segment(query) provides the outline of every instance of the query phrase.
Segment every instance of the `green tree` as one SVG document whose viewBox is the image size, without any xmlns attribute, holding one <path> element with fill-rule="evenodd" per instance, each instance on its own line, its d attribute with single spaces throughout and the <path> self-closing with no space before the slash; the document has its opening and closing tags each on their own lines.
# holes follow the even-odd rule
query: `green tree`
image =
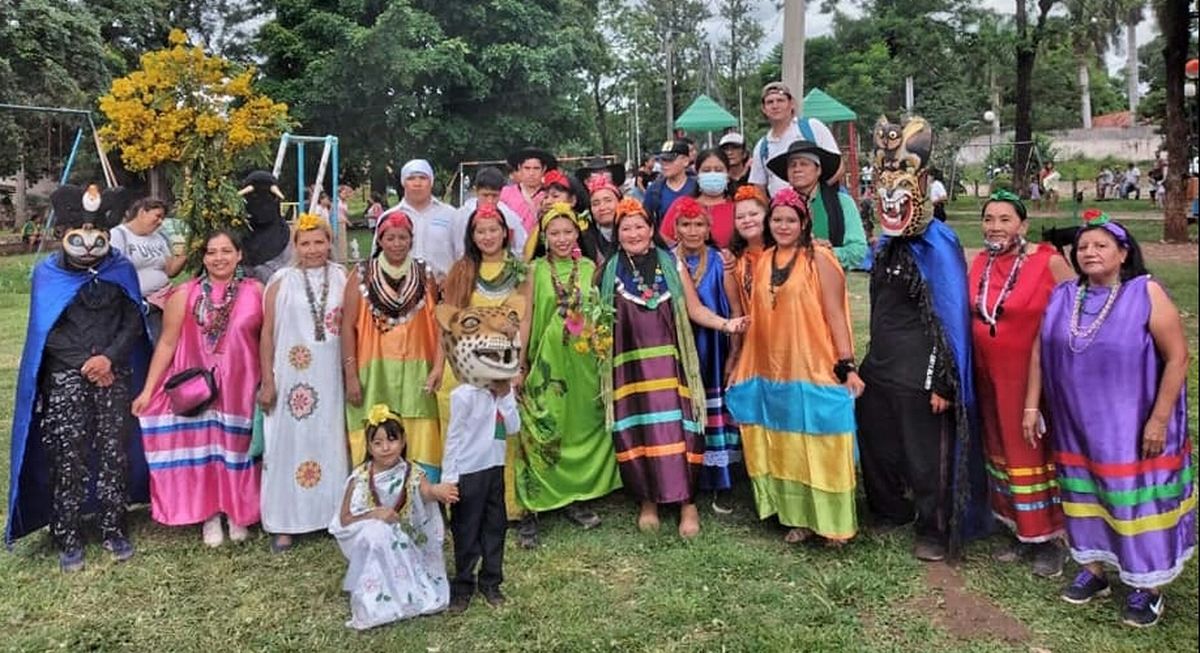
<svg viewBox="0 0 1200 653">
<path fill-rule="evenodd" d="M 1031 160 L 1033 94 L 1032 89 L 1036 58 L 1041 44 L 1046 35 L 1046 26 L 1050 11 L 1059 0 L 1016 0 L 1015 20 L 1017 41 L 1016 46 L 1015 140 L 1013 152 L 1013 181 L 1016 188 L 1026 188 Z M 1029 21 L 1029 4 L 1035 4 L 1036 14 L 1032 28 Z"/>
<path fill-rule="evenodd" d="M 718 5 L 718 14 L 722 20 L 725 33 L 718 41 L 717 60 L 721 68 L 721 87 L 723 97 L 717 97 L 725 106 L 733 106 L 737 101 L 740 88 L 747 98 L 756 98 L 754 84 L 746 84 L 760 61 L 758 47 L 765 35 L 764 29 L 756 17 L 756 9 L 763 4 L 762 0 L 721 0 Z"/>
<path fill-rule="evenodd" d="M 108 86 L 111 76 L 99 27 L 95 18 L 83 5 L 46 0 L 26 0 L 20 3 L 0 2 L 0 97 L 6 103 L 13 104 L 90 109 L 93 99 Z M 0 111 L 0 174 L 10 174 L 23 164 L 30 171 L 46 172 L 59 168 L 79 123 L 77 119 L 6 111 Z M 56 145 L 65 142 L 61 149 Z"/>
</svg>

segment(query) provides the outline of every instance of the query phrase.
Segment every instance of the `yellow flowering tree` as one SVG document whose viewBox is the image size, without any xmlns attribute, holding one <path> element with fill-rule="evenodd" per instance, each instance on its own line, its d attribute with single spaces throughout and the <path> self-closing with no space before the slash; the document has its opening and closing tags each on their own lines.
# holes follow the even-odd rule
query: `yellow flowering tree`
<svg viewBox="0 0 1200 653">
<path fill-rule="evenodd" d="M 142 55 L 139 69 L 113 82 L 109 92 L 98 103 L 108 122 L 99 131 L 108 146 L 118 148 L 127 170 L 142 171 L 161 165 L 168 174 L 177 204 L 176 215 L 188 227 L 193 263 L 198 263 L 200 242 L 216 229 L 245 230 L 244 205 L 232 174 L 237 166 L 263 163 L 268 155 L 268 145 L 288 126 L 287 106 L 253 90 L 254 68 L 240 68 L 226 59 L 207 55 L 202 48 L 189 45 L 185 33 L 177 29 L 169 35 L 170 48 Z"/>
</svg>

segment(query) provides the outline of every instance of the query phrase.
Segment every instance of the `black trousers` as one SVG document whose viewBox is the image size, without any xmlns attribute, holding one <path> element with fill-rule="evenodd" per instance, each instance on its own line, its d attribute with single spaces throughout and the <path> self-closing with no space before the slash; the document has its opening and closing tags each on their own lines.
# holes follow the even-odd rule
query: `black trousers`
<svg viewBox="0 0 1200 653">
<path fill-rule="evenodd" d="M 920 536 L 945 542 L 951 505 L 950 482 L 954 406 L 937 416 L 930 411 L 930 392 L 906 392 L 882 387 L 867 380 L 867 389 L 857 402 L 856 411 L 859 432 L 860 456 L 868 508 L 875 517 L 894 524 L 906 524 L 915 520 L 914 531 Z"/>
<path fill-rule="evenodd" d="M 128 371 L 114 368 L 115 383 L 103 388 L 85 379 L 77 369 L 46 373 L 42 379 L 41 436 L 48 463 L 52 497 L 51 536 L 62 552 L 82 548 L 84 541 L 81 530 L 82 511 L 87 498 L 89 479 L 89 461 L 94 453 L 97 471 L 95 490 L 99 511 L 99 525 L 104 539 L 124 537 L 124 518 L 126 509 L 128 465 L 125 444 L 130 404 Z"/>
<path fill-rule="evenodd" d="M 507 524 L 503 465 L 460 476 L 458 483 L 459 500 L 452 508 L 450 522 L 454 543 L 455 573 L 451 589 L 452 596 L 469 596 L 474 593 L 477 583 L 480 588 L 495 588 L 503 581 L 502 565 Z M 483 561 L 476 576 L 476 565 Z"/>
</svg>

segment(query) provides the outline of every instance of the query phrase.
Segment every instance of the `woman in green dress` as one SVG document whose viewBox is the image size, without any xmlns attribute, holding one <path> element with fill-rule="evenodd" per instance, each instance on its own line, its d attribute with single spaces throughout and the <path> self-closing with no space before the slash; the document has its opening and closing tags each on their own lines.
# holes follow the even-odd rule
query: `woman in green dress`
<svg viewBox="0 0 1200 653">
<path fill-rule="evenodd" d="M 578 255 L 579 237 L 588 226 L 565 202 L 551 205 L 540 218 L 540 238 L 531 267 L 532 295 L 531 317 L 522 324 L 524 374 L 519 403 L 522 425 L 521 442 L 515 462 L 516 495 L 522 506 L 535 513 L 564 508 L 566 517 L 587 530 L 598 525 L 601 519 L 582 502 L 606 495 L 621 486 L 612 441 L 606 429 L 595 350 L 604 351 L 605 338 L 610 338 L 607 326 L 596 324 L 590 312 L 595 264 L 589 258 Z"/>
</svg>

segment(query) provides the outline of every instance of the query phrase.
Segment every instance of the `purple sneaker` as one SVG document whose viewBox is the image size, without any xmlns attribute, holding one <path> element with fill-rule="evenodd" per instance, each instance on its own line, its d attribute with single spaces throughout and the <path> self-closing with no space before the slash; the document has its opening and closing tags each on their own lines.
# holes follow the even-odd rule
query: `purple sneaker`
<svg viewBox="0 0 1200 653">
<path fill-rule="evenodd" d="M 1104 576 L 1096 576 L 1085 567 L 1080 570 L 1072 584 L 1062 592 L 1061 597 L 1064 601 L 1074 604 L 1080 605 L 1088 603 L 1094 598 L 1100 598 L 1108 596 L 1111 592 L 1111 588 Z"/>
<path fill-rule="evenodd" d="M 1122 622 L 1126 625 L 1139 628 L 1149 627 L 1158 623 L 1165 609 L 1165 602 L 1162 592 L 1156 594 L 1144 589 L 1135 589 L 1128 597 L 1122 616 Z"/>
</svg>

